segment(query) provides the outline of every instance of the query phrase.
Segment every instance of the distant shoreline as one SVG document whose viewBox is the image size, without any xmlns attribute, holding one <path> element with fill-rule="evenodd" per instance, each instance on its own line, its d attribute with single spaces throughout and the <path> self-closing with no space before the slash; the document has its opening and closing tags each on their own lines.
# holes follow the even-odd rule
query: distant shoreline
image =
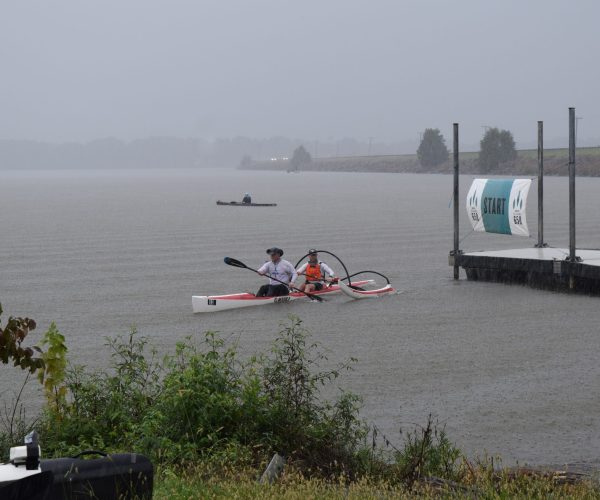
<svg viewBox="0 0 600 500">
<path fill-rule="evenodd" d="M 382 156 L 341 157 L 317 158 L 302 166 L 298 171 L 397 173 L 439 173 L 448 174 L 453 172 L 453 165 L 452 154 L 449 160 L 435 167 L 425 167 L 421 166 L 416 155 L 388 155 Z M 460 174 L 503 175 L 517 175 L 536 176 L 538 172 L 537 155 L 537 150 L 522 150 L 517 152 L 517 158 L 513 164 L 503 164 L 496 170 L 488 172 L 482 172 L 478 163 L 478 152 L 472 152 L 460 153 Z M 578 148 L 576 152 L 576 176 L 600 177 L 600 148 Z M 568 176 L 568 149 L 563 149 L 544 150 L 544 174 L 551 176 Z M 290 160 L 278 159 L 269 161 L 255 161 L 237 168 L 244 170 L 258 170 L 291 171 Z"/>
</svg>

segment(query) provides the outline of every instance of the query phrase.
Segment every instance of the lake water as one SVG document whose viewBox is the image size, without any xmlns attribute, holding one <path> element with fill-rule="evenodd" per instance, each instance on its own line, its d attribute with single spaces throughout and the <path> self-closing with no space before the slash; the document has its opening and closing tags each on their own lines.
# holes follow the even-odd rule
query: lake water
<svg viewBox="0 0 600 500">
<path fill-rule="evenodd" d="M 128 171 L 0 171 L 0 300 L 7 316 L 29 315 L 39 323 L 29 342 L 38 341 L 52 320 L 66 337 L 72 361 L 94 367 L 105 366 L 109 356 L 104 337 L 127 333 L 132 324 L 164 353 L 172 352 L 175 342 L 190 335 L 199 339 L 210 329 L 238 342 L 240 351 L 247 356 L 267 348 L 290 313 L 297 314 L 328 352 L 331 364 L 353 357 L 359 358 L 353 372 L 343 374 L 339 385 L 364 397 L 364 417 L 379 427 L 393 443 L 400 443 L 399 431 L 425 422 L 429 412 L 445 425 L 450 438 L 470 455 L 486 453 L 503 456 L 504 463 L 543 463 L 598 459 L 600 440 L 600 362 L 600 335 L 598 329 L 600 299 L 490 283 L 454 281 L 447 257 L 452 245 L 452 176 L 395 174 L 249 172 L 229 170 Z M 372 301 L 353 302 L 340 295 L 323 303 L 304 302 L 201 315 L 192 315 L 191 296 L 255 290 L 264 282 L 252 272 L 224 265 L 222 257 L 231 256 L 256 269 L 266 258 L 265 248 L 279 245 L 293 264 L 313 246 L 339 255 L 351 272 L 373 269 L 387 275 L 401 294 Z M 568 178 L 546 178 L 545 240 L 553 246 L 568 246 Z M 527 215 L 533 239 L 471 233 L 462 201 L 460 210 L 463 251 L 533 246 L 537 239 L 537 184 L 533 182 Z M 580 178 L 577 185 L 578 247 L 600 248 L 597 204 L 600 179 Z M 247 190 L 256 202 L 277 202 L 276 208 L 241 208 L 215 205 L 215 200 L 239 200 Z M 1 366 L 2 399 L 8 402 L 14 384 L 23 378 L 14 368 Z M 461 200 L 465 197 L 472 177 L 461 177 Z M 339 263 L 328 257 L 325 261 L 341 274 Z"/>
</svg>

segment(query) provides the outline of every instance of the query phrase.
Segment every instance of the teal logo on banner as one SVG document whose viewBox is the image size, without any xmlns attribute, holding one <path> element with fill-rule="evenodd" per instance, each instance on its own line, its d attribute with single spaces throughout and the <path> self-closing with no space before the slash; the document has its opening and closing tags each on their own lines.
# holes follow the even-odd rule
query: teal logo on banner
<svg viewBox="0 0 600 500">
<path fill-rule="evenodd" d="M 508 180 L 488 179 L 485 185 L 481 198 L 481 212 L 484 226 L 486 232 L 505 234 L 512 234 L 509 220 L 510 208 L 509 203 L 513 180 Z"/>
</svg>

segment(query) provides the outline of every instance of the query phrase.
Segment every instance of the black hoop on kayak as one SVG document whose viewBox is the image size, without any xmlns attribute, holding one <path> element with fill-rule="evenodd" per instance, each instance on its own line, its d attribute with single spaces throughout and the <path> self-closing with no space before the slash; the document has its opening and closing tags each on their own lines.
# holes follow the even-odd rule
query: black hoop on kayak
<svg viewBox="0 0 600 500">
<path fill-rule="evenodd" d="M 351 279 L 353 277 L 360 274 L 369 273 L 378 275 L 382 277 L 390 284 L 390 280 L 384 275 L 378 272 L 369 270 L 356 272 L 350 275 L 348 270 L 342 260 L 338 256 L 331 252 L 323 250 L 317 250 L 312 253 L 324 253 L 333 256 L 340 263 L 346 274 L 346 277 L 340 279 L 347 280 L 349 286 L 352 286 Z M 309 252 L 298 261 L 294 267 L 297 268 L 304 259 L 311 254 Z"/>
<path fill-rule="evenodd" d="M 366 270 L 364 271 L 360 271 L 349 276 L 349 277 L 353 277 L 360 274 L 370 273 L 371 274 L 375 274 L 382 277 L 386 280 L 387 284 L 391 284 L 389 279 L 384 274 L 374 271 L 370 270 Z"/>
</svg>

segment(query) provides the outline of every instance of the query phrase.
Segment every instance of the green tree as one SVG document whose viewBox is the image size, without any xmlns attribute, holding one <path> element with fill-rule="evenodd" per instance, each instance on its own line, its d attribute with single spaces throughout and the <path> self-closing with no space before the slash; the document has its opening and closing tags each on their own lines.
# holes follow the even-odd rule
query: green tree
<svg viewBox="0 0 600 500">
<path fill-rule="evenodd" d="M 515 142 L 510 131 L 506 130 L 500 130 L 496 127 L 487 129 L 480 144 L 479 164 L 482 172 L 490 172 L 498 168 L 502 164 L 511 164 L 516 158 Z"/>
<path fill-rule="evenodd" d="M 424 167 L 431 167 L 436 166 L 448 160 L 449 156 L 449 152 L 445 144 L 445 139 L 438 129 L 431 129 L 429 128 L 424 131 L 422 139 L 418 149 L 417 154 L 420 164 Z"/>
<path fill-rule="evenodd" d="M 311 156 L 302 144 L 294 150 L 293 155 L 290 162 L 292 169 L 297 170 L 303 165 L 309 164 L 312 160 Z"/>
</svg>

